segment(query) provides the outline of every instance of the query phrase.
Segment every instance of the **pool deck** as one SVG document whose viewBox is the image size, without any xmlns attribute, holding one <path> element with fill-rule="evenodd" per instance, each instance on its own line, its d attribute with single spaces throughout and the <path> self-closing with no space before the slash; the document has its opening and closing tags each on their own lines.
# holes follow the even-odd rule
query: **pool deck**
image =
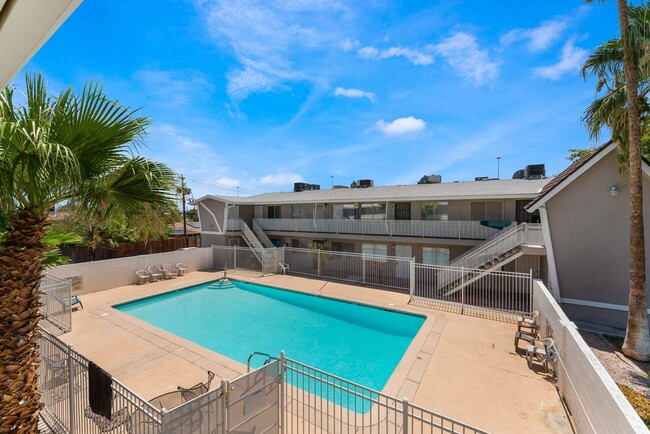
<svg viewBox="0 0 650 434">
<path fill-rule="evenodd" d="M 572 433 L 569 421 L 555 387 L 540 370 L 529 369 L 523 356 L 514 351 L 513 338 L 516 325 L 492 320 L 466 316 L 408 305 L 408 295 L 400 293 L 292 276 L 276 275 L 262 277 L 240 273 L 228 273 L 234 279 L 329 297 L 426 315 L 426 321 L 383 390 L 387 394 L 407 398 L 412 402 L 435 412 L 493 433 Z M 206 370 L 212 370 L 217 377 L 211 386 L 218 387 L 220 378 L 233 379 L 246 371 L 245 365 L 160 329 L 112 308 L 113 305 L 217 279 L 222 272 L 195 272 L 180 278 L 139 286 L 133 285 L 82 295 L 84 309 L 73 312 L 72 332 L 62 335 L 62 339 L 146 399 L 174 390 L 179 385 L 189 386 L 206 379 Z"/>
</svg>

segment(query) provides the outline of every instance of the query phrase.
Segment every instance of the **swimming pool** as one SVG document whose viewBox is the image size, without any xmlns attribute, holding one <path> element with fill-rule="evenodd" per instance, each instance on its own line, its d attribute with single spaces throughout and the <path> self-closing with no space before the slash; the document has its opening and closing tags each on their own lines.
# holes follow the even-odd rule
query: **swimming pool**
<svg viewBox="0 0 650 434">
<path fill-rule="evenodd" d="M 258 351 L 277 356 L 284 349 L 286 356 L 376 390 L 382 389 L 425 320 L 425 317 L 387 310 L 233 280 L 226 283 L 216 281 L 115 306 L 116 309 L 245 364 L 251 352 Z M 252 366 L 259 366 L 264 360 L 259 358 Z"/>
</svg>

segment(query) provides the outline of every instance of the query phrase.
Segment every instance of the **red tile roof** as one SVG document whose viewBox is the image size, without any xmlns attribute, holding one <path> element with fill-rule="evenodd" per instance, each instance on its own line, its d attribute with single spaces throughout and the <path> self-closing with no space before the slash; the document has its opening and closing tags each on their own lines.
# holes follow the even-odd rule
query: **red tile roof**
<svg viewBox="0 0 650 434">
<path fill-rule="evenodd" d="M 528 209 L 538 202 L 553 190 L 565 180 L 599 154 L 613 142 L 610 140 L 604 144 L 591 150 L 591 152 L 576 160 L 563 171 L 544 186 L 537 197 L 527 204 L 525 208 Z"/>
</svg>

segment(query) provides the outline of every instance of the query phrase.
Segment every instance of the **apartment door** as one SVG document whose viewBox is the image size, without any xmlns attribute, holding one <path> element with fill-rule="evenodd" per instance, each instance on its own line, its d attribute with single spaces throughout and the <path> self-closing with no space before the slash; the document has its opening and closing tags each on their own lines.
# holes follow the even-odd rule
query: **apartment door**
<svg viewBox="0 0 650 434">
<path fill-rule="evenodd" d="M 395 220 L 411 220 L 411 203 L 409 202 L 407 203 L 395 203 Z"/>
<path fill-rule="evenodd" d="M 409 278 L 410 274 L 410 262 L 403 260 L 398 260 L 396 266 L 396 277 L 401 278 Z M 395 245 L 395 256 L 404 258 L 412 259 L 412 250 L 411 246 L 405 245 Z"/>
</svg>

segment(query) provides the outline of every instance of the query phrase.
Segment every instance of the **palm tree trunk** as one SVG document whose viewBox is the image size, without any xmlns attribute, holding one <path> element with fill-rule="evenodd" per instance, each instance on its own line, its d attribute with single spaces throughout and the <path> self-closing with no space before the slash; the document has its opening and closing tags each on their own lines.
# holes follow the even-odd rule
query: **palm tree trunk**
<svg viewBox="0 0 650 434">
<path fill-rule="evenodd" d="M 638 60 L 633 46 L 628 34 L 629 22 L 627 0 L 618 0 L 618 14 L 624 53 L 624 64 L 628 109 L 629 145 L 630 203 L 630 282 L 629 305 L 626 336 L 622 349 L 623 353 L 636 360 L 650 360 L 650 339 L 648 327 L 647 302 L 645 282 L 645 247 L 643 213 L 643 181 L 641 152 L 640 111 L 637 86 L 638 82 L 637 71 Z"/>
<path fill-rule="evenodd" d="M 44 268 L 42 264 L 45 248 L 41 241 L 44 234 L 46 216 L 24 210 L 12 220 L 12 228 L 0 251 L 0 433 L 23 433 L 36 434 L 40 401 L 40 393 L 37 387 L 37 371 L 39 363 L 39 353 L 37 345 L 39 334 L 38 323 L 41 316 L 40 309 L 40 292 L 39 287 Z"/>
</svg>

